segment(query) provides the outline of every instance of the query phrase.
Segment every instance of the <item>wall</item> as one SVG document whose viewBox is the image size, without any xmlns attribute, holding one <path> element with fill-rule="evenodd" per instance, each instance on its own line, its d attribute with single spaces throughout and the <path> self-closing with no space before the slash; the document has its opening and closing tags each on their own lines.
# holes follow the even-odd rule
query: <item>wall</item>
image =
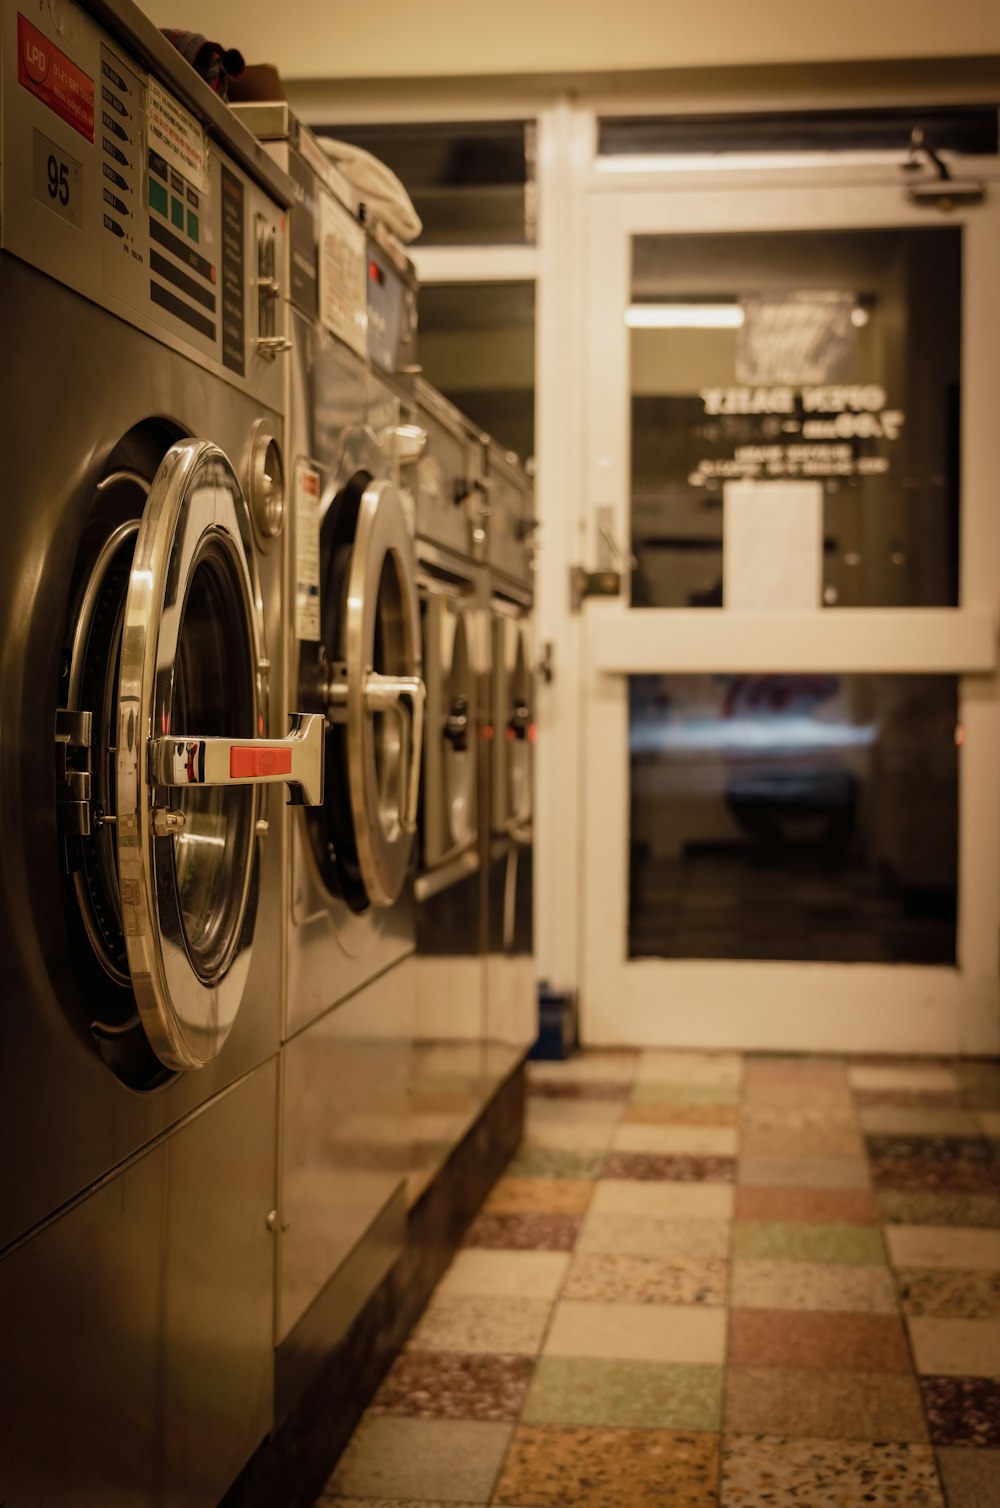
<svg viewBox="0 0 1000 1508">
<path fill-rule="evenodd" d="M 264 0 L 140 0 L 156 24 L 191 28 L 242 50 L 249 60 L 274 62 L 286 78 L 358 78 L 523 74 L 841 61 L 857 59 L 971 57 L 1000 52 L 1000 6 L 987 0 L 877 0 L 843 0 L 834 8 L 804 4 L 799 0 L 717 0 L 705 6 L 680 8 L 657 0 L 574 0 L 539 5 L 538 0 L 509 0 L 502 6 L 480 0 L 436 0 L 419 7 L 401 0 L 384 0 L 378 5 L 331 3 L 327 0 L 299 0 L 278 10 Z"/>
</svg>

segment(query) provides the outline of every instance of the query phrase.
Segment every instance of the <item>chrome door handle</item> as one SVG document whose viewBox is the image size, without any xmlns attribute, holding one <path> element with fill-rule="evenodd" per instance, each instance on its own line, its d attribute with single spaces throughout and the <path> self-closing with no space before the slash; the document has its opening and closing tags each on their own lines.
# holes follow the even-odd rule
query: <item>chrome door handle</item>
<svg viewBox="0 0 1000 1508">
<path fill-rule="evenodd" d="M 323 792 L 325 719 L 319 714 L 291 714 L 292 731 L 287 738 L 274 740 L 168 735 L 151 740 L 149 766 L 151 782 L 169 788 L 200 786 L 288 784 L 291 804 L 315 806 L 322 804 Z"/>
<path fill-rule="evenodd" d="M 370 670 L 365 681 L 365 699 L 368 710 L 391 712 L 401 718 L 407 747 L 404 762 L 406 773 L 403 780 L 400 804 L 400 823 L 407 833 L 416 831 L 419 804 L 419 792 L 424 730 L 426 688 L 421 676 L 386 676 Z"/>
</svg>

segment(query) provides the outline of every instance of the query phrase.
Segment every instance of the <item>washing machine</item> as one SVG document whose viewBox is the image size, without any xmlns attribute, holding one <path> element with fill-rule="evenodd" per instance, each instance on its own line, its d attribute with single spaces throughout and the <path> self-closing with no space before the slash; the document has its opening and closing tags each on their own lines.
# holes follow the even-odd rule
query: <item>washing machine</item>
<svg viewBox="0 0 1000 1508">
<path fill-rule="evenodd" d="M 425 439 L 420 459 L 412 469 L 427 699 L 420 823 L 414 890 L 416 913 L 416 1013 L 411 1095 L 414 1154 L 410 1196 L 417 1197 L 481 1111 L 487 1099 L 485 906 L 480 821 L 488 806 L 484 736 L 490 723 L 484 692 L 489 662 L 489 605 L 486 564 L 486 514 L 482 433 L 419 375 L 412 384 L 417 424 Z"/>
<path fill-rule="evenodd" d="M 503 1080 L 537 1036 L 537 1010 L 533 939 L 533 818 L 535 719 L 535 663 L 533 641 L 533 582 L 536 527 L 532 483 L 514 456 L 490 440 L 484 445 L 484 473 L 489 512 L 488 547 L 490 620 L 490 705 L 493 736 L 489 743 L 489 818 L 483 837 L 487 875 L 488 961 L 486 1042 L 488 1074 L 492 1082 Z"/>
<path fill-rule="evenodd" d="M 289 233 L 288 317 L 293 349 L 289 371 L 287 452 L 290 476 L 288 680 L 291 698 L 327 721 L 325 803 L 293 815 L 289 845 L 288 982 L 282 1063 L 280 1262 L 277 1320 L 277 1418 L 290 1412 L 403 1248 L 410 1152 L 407 1090 L 413 1011 L 414 904 L 408 879 L 416 832 L 424 701 L 416 564 L 408 503 L 399 486 L 399 452 L 405 441 L 399 397 L 384 390 L 368 358 L 368 243 L 355 198 L 312 134 L 283 103 L 239 106 L 235 112 L 300 188 Z"/>
<path fill-rule="evenodd" d="M 287 721 L 283 647 L 285 334 L 278 276 L 293 186 L 132 4 L 65 4 L 3 8 L 0 49 L 3 160 L 0 223 L 0 319 L 5 336 L 0 411 L 6 455 L 0 686 L 0 1132 L 5 1150 L 0 1205 L 0 1500 L 12 1503 L 214 1504 L 271 1423 L 277 1055 L 282 1014 L 285 805 L 322 800 L 325 720 L 314 712 Z"/>
</svg>

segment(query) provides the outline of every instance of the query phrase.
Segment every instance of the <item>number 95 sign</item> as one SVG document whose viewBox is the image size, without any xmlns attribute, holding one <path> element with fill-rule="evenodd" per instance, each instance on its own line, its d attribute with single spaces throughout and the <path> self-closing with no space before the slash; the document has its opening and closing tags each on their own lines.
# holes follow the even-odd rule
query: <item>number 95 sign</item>
<svg viewBox="0 0 1000 1508">
<path fill-rule="evenodd" d="M 80 163 L 40 131 L 35 128 L 33 144 L 33 167 L 32 180 L 34 197 L 79 228 L 81 222 Z"/>
</svg>

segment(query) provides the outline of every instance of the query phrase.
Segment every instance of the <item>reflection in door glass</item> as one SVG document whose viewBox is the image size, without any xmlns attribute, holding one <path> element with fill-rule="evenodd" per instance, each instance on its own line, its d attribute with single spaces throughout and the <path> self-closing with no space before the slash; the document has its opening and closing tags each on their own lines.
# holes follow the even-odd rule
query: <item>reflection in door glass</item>
<svg viewBox="0 0 1000 1508">
<path fill-rule="evenodd" d="M 633 548 L 639 563 L 633 579 L 634 606 L 803 606 L 832 606 L 955 606 L 958 602 L 961 265 L 960 226 L 897 229 L 637 237 L 633 244 L 632 302 L 626 316 L 630 327 Z M 801 528 L 789 526 L 781 495 L 797 512 Z M 787 580 L 798 584 L 785 601 Z"/>
<path fill-rule="evenodd" d="M 955 676 L 852 675 L 636 676 L 630 682 L 631 817 L 630 821 L 630 957 L 771 959 L 955 965 L 956 953 L 958 748 L 964 736 L 958 722 Z"/>
</svg>

